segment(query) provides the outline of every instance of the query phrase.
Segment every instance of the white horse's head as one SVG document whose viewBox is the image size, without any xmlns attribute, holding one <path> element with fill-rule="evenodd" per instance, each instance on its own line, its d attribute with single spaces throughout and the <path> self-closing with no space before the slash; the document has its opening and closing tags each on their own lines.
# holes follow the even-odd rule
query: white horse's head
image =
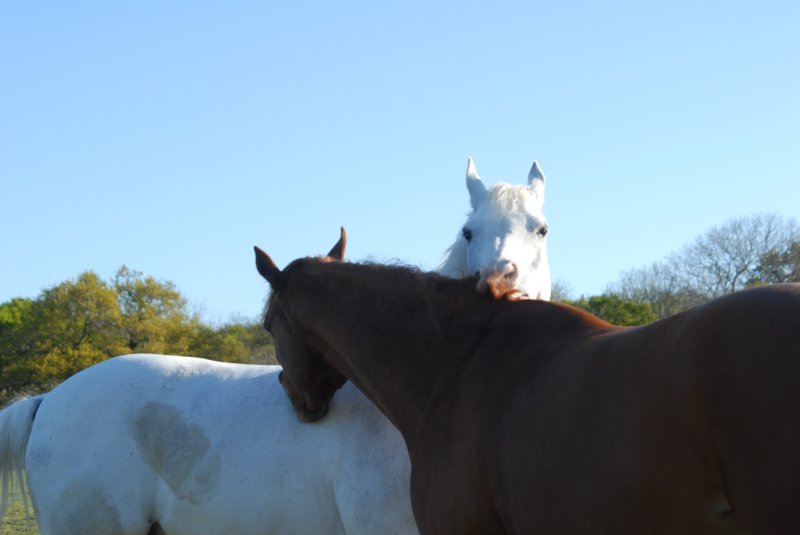
<svg viewBox="0 0 800 535">
<path fill-rule="evenodd" d="M 548 226 L 543 211 L 545 177 L 535 160 L 529 173 L 527 185 L 497 184 L 488 190 L 479 177 L 471 157 L 468 164 L 466 180 L 472 206 L 472 210 L 456 241 L 450 249 L 439 271 L 446 275 L 456 277 L 479 275 L 478 290 L 491 290 L 496 296 L 503 295 L 518 296 L 523 293 L 530 298 L 549 300 L 551 291 L 551 283 L 546 244 Z"/>
</svg>

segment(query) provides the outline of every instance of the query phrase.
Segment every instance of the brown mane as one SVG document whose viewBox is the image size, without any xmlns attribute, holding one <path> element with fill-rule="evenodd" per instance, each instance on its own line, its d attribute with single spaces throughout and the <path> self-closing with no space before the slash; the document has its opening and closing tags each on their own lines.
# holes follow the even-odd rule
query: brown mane
<svg viewBox="0 0 800 535">
<path fill-rule="evenodd" d="M 400 265 L 389 265 L 371 262 L 332 262 L 324 257 L 306 257 L 291 262 L 283 271 L 285 277 L 306 278 L 325 277 L 336 271 L 345 272 L 358 279 L 360 286 L 373 289 L 383 295 L 385 300 L 404 300 L 409 298 L 409 291 L 427 292 L 426 299 L 435 299 L 443 315 L 455 312 L 473 314 L 481 321 L 492 319 L 498 314 L 529 315 L 545 309 L 549 321 L 558 321 L 573 324 L 576 329 L 583 328 L 590 330 L 617 328 L 607 322 L 583 310 L 567 304 L 536 300 L 513 301 L 495 298 L 491 293 L 479 293 L 474 290 L 478 280 L 476 276 L 457 279 L 444 276 L 434 272 L 424 272 L 414 266 Z M 407 317 L 395 317 L 395 321 L 409 320 Z M 358 298 L 369 300 L 369 294 Z M 348 303 L 355 307 L 360 303 Z"/>
</svg>

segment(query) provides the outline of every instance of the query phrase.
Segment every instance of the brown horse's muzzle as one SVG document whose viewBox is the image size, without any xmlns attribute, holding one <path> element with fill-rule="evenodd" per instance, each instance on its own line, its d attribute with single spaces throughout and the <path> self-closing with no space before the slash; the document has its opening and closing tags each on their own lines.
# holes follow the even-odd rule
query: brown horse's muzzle
<svg viewBox="0 0 800 535">
<path fill-rule="evenodd" d="M 480 278 L 478 282 L 477 288 L 479 292 L 489 291 L 495 299 L 505 299 L 513 301 L 525 300 L 530 298 L 527 293 L 520 289 L 516 288 L 516 277 L 509 277 L 507 273 L 503 273 L 496 271 L 486 274 L 480 274 Z"/>
<path fill-rule="evenodd" d="M 310 411 L 304 408 L 293 405 L 296 415 L 299 419 L 305 423 L 314 423 L 320 420 L 327 414 L 329 405 L 330 404 L 326 403 L 319 409 L 314 411 Z"/>
<path fill-rule="evenodd" d="M 299 396 L 294 392 L 290 382 L 286 376 L 284 371 L 279 372 L 279 381 L 291 403 L 294 411 L 298 419 L 305 423 L 313 423 L 322 419 L 328 413 L 329 402 L 323 402 L 313 408 L 309 408 L 307 403 Z"/>
</svg>

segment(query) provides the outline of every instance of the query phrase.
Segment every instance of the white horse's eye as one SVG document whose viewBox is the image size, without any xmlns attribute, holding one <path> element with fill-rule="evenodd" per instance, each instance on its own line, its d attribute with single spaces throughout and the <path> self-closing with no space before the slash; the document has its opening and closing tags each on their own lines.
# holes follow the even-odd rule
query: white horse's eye
<svg viewBox="0 0 800 535">
<path fill-rule="evenodd" d="M 546 224 L 539 229 L 537 233 L 540 237 L 544 238 L 547 234 L 549 230 L 549 228 Z"/>
<path fill-rule="evenodd" d="M 472 231 L 466 228 L 465 227 L 462 231 L 462 233 L 464 238 L 467 242 L 471 241 L 472 237 Z"/>
</svg>

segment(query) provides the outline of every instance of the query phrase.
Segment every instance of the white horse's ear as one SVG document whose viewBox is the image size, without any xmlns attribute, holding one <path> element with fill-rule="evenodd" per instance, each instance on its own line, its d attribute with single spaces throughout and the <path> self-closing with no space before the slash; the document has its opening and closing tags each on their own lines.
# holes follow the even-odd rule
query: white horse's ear
<svg viewBox="0 0 800 535">
<path fill-rule="evenodd" d="M 528 177 L 528 186 L 534 186 L 535 181 L 540 181 L 541 185 L 544 185 L 545 181 L 545 177 L 540 168 L 537 161 L 534 161 L 530 170 Z"/>
<path fill-rule="evenodd" d="M 466 175 L 466 182 L 467 188 L 470 194 L 470 199 L 473 209 L 477 209 L 487 194 L 487 190 L 478 174 L 471 156 L 468 161 L 468 167 Z"/>
</svg>

